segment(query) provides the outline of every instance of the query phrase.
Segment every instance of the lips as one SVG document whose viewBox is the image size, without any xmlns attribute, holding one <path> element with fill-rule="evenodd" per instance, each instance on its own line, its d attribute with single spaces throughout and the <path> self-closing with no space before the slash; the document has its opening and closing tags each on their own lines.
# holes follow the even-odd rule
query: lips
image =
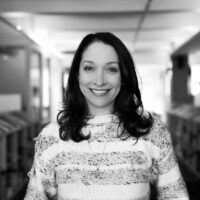
<svg viewBox="0 0 200 200">
<path fill-rule="evenodd" d="M 110 90 L 111 89 L 94 89 L 90 88 L 90 90 L 92 93 L 93 94 L 96 96 L 103 96 L 107 94 Z"/>
</svg>

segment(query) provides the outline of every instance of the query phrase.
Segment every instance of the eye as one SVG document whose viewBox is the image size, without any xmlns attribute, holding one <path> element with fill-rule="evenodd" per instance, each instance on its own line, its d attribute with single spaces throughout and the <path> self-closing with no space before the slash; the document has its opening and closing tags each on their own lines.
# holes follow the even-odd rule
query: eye
<svg viewBox="0 0 200 200">
<path fill-rule="evenodd" d="M 107 69 L 108 72 L 114 73 L 118 73 L 119 71 L 119 67 L 117 66 L 108 66 Z"/>
<path fill-rule="evenodd" d="M 94 67 L 89 65 L 85 65 L 84 67 L 83 65 L 83 70 L 86 71 L 88 71 L 89 72 L 94 70 Z"/>
</svg>

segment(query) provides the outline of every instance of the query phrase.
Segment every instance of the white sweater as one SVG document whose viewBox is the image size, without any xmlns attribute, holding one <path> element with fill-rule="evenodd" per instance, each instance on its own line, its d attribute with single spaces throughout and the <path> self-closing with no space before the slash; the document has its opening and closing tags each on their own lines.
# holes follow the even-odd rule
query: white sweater
<svg viewBox="0 0 200 200">
<path fill-rule="evenodd" d="M 120 139 L 118 135 L 123 128 L 118 126 L 118 118 L 114 115 L 107 115 L 105 116 L 96 116 L 88 121 L 88 123 L 82 130 L 83 134 L 91 134 L 89 141 L 83 141 L 78 143 L 71 141 L 64 141 L 59 138 L 59 127 L 57 123 L 52 123 L 45 127 L 36 139 L 34 163 L 29 174 L 30 178 L 25 199 L 26 200 L 45 200 L 49 199 L 64 200 L 148 200 L 150 197 L 150 183 L 155 184 L 158 194 L 158 199 L 165 199 L 188 200 L 188 194 L 178 166 L 172 145 L 170 133 L 157 118 L 149 134 L 140 138 L 137 143 L 135 139 L 131 137 L 125 140 Z"/>
</svg>

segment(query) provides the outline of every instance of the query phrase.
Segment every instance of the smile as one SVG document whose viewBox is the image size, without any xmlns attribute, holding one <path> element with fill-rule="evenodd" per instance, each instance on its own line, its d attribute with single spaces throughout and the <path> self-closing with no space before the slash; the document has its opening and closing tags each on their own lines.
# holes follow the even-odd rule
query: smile
<svg viewBox="0 0 200 200">
<path fill-rule="evenodd" d="M 90 91 L 96 96 L 103 96 L 107 94 L 110 90 L 111 89 L 91 89 L 90 87 Z"/>
</svg>

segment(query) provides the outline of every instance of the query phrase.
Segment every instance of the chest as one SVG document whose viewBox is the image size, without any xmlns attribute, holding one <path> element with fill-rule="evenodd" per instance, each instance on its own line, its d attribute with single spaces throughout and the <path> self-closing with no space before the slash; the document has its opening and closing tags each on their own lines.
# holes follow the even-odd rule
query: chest
<svg viewBox="0 0 200 200">
<path fill-rule="evenodd" d="M 106 144 L 101 142 L 94 142 L 90 144 L 86 142 L 78 147 L 71 147 L 69 151 L 63 151 L 58 154 L 52 161 L 51 166 L 55 165 L 56 177 L 58 183 L 66 184 L 85 184 L 91 185 L 95 184 L 102 185 L 110 184 L 121 185 L 135 183 L 146 182 L 150 182 L 153 178 L 152 164 L 152 160 L 148 153 L 148 149 L 141 145 L 135 146 L 130 142 L 110 142 Z"/>
</svg>

